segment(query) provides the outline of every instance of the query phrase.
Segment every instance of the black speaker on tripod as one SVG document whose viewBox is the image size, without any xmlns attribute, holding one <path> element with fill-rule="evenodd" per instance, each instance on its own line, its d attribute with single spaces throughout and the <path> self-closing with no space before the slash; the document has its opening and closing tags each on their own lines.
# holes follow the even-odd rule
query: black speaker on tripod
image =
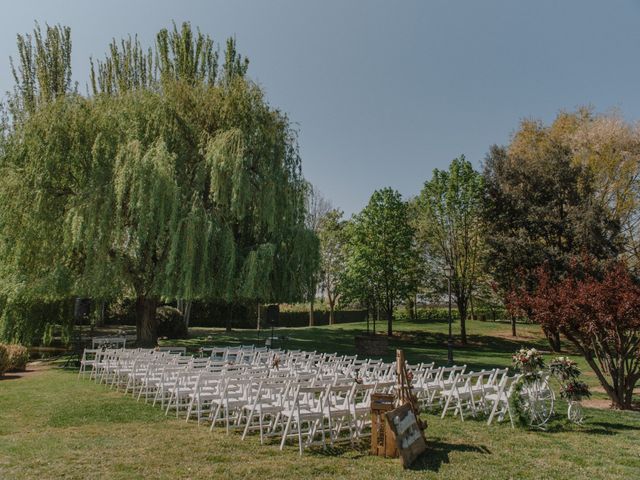
<svg viewBox="0 0 640 480">
<path fill-rule="evenodd" d="M 91 300 L 88 298 L 81 298 L 79 297 L 75 299 L 74 310 L 74 321 L 75 325 L 81 325 L 86 323 L 88 319 L 90 314 L 91 304 Z"/>
<path fill-rule="evenodd" d="M 270 305 L 266 306 L 265 313 L 265 320 L 266 326 L 271 328 L 271 333 L 270 337 L 267 341 L 269 347 L 274 347 L 274 343 L 276 339 L 274 332 L 274 328 L 278 326 L 279 320 L 279 305 L 275 304 Z"/>
<path fill-rule="evenodd" d="M 91 310 L 91 299 L 77 297 L 74 303 L 74 307 L 72 333 L 71 337 L 72 350 L 63 367 L 64 368 L 72 367 L 76 368 L 79 367 L 82 354 L 84 348 L 80 326 L 81 325 L 89 323 L 89 318 Z"/>
</svg>

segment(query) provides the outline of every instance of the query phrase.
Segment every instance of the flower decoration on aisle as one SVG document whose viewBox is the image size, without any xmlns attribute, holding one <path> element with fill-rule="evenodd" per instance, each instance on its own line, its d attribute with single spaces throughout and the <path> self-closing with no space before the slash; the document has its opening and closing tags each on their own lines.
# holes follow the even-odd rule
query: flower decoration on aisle
<svg viewBox="0 0 640 480">
<path fill-rule="evenodd" d="M 569 401 L 578 402 L 585 398 L 591 398 L 591 393 L 588 385 L 584 382 L 574 379 L 562 385 L 560 392 L 561 397 Z"/>
<path fill-rule="evenodd" d="M 566 357 L 561 356 L 553 359 L 549 364 L 549 368 L 551 372 L 560 384 L 560 391 L 561 397 L 571 402 L 578 402 L 585 398 L 589 398 L 591 393 L 587 384 L 579 380 L 581 373 L 576 362 Z"/>
<path fill-rule="evenodd" d="M 533 348 L 528 349 L 522 348 L 512 355 L 513 367 L 526 376 L 534 376 L 545 367 L 544 361 L 541 353 L 537 349 Z"/>
<path fill-rule="evenodd" d="M 549 365 L 550 372 L 561 382 L 576 378 L 580 376 L 581 372 L 578 367 L 576 362 L 565 356 L 561 356 L 553 358 Z"/>
</svg>

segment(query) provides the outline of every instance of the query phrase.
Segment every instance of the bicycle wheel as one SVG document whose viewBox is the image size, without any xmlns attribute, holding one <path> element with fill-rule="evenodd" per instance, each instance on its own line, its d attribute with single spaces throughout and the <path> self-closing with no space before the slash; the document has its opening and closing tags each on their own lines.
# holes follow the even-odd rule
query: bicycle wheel
<svg viewBox="0 0 640 480">
<path fill-rule="evenodd" d="M 549 421 L 554 411 L 555 395 L 548 383 L 548 377 L 543 378 L 538 378 L 527 383 L 522 390 L 522 403 L 524 408 L 528 415 L 530 427 L 543 428 L 545 424 Z"/>
</svg>

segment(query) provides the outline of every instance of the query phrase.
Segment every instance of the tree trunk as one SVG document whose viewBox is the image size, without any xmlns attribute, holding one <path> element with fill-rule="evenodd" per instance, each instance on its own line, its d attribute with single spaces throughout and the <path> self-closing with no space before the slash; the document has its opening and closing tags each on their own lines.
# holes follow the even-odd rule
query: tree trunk
<svg viewBox="0 0 640 480">
<path fill-rule="evenodd" d="M 98 315 L 97 314 L 95 326 L 98 327 L 102 327 L 104 324 L 106 309 L 106 302 L 102 301 L 100 303 Z"/>
<path fill-rule="evenodd" d="M 259 301 L 258 300 L 257 307 L 257 330 L 259 331 L 261 328 L 261 306 Z"/>
<path fill-rule="evenodd" d="M 227 310 L 228 312 L 226 316 L 226 331 L 229 332 L 231 331 L 231 319 L 233 312 L 233 304 L 230 303 L 228 306 Z"/>
<path fill-rule="evenodd" d="M 467 299 L 463 298 L 457 302 L 457 304 L 460 320 L 460 325 L 461 343 L 466 346 L 467 342 L 466 325 L 467 307 L 466 300 Z"/>
<path fill-rule="evenodd" d="M 406 304 L 405 306 L 408 317 L 411 321 L 415 321 L 414 310 L 413 296 L 412 295 L 407 297 Z"/>
<path fill-rule="evenodd" d="M 367 334 L 370 334 L 370 309 L 368 304 L 367 307 L 366 320 L 367 330 Z"/>
<path fill-rule="evenodd" d="M 332 325 L 335 323 L 335 298 L 333 299 L 329 298 L 329 305 L 330 309 L 329 314 L 329 324 Z"/>
<path fill-rule="evenodd" d="M 309 326 L 312 327 L 315 325 L 314 310 L 314 302 L 312 299 L 309 303 Z"/>
<path fill-rule="evenodd" d="M 511 315 L 510 319 L 511 323 L 512 332 L 512 336 L 515 337 L 517 336 L 516 327 L 516 319 L 514 315 Z"/>
<path fill-rule="evenodd" d="M 560 335 L 559 331 L 552 331 L 544 330 L 545 335 L 547 338 L 551 348 L 553 352 L 561 352 L 561 348 Z"/>
<path fill-rule="evenodd" d="M 577 336 L 572 335 L 572 333 L 563 329 L 563 333 L 568 340 L 576 346 L 591 368 L 596 375 L 601 385 L 611 401 L 613 408 L 622 409 L 630 409 L 632 405 L 633 390 L 636 383 L 640 378 L 637 374 L 632 378 L 611 378 L 612 382 L 609 383 L 598 362 L 594 358 L 595 354 L 579 340 Z M 618 382 L 623 382 L 626 390 L 626 395 L 619 396 Z M 626 375 L 632 375 L 630 372 Z"/>
<path fill-rule="evenodd" d="M 376 324 L 380 319 L 380 312 L 379 305 L 376 304 L 376 315 L 374 316 L 373 327 L 373 335 L 377 334 L 376 333 Z"/>
<path fill-rule="evenodd" d="M 151 348 L 157 346 L 157 331 L 156 310 L 158 302 L 157 298 L 152 298 L 141 296 L 137 298 L 136 307 L 137 312 L 136 325 L 137 343 L 139 347 Z"/>
<path fill-rule="evenodd" d="M 386 314 L 387 318 L 387 335 L 392 337 L 393 333 L 393 309 L 391 308 L 387 310 Z"/>
<path fill-rule="evenodd" d="M 185 302 L 184 307 L 183 316 L 186 327 L 189 328 L 190 321 L 190 317 L 192 305 L 192 302 L 193 301 L 189 300 Z"/>
</svg>

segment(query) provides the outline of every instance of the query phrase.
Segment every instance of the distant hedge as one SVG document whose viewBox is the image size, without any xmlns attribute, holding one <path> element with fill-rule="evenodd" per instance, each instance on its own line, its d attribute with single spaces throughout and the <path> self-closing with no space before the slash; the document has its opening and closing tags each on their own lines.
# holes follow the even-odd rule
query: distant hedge
<svg viewBox="0 0 640 480">
<path fill-rule="evenodd" d="M 232 319 L 229 324 L 233 328 L 247 329 L 256 328 L 257 306 L 253 305 L 220 303 L 214 302 L 193 302 L 189 325 L 201 327 L 226 327 L 228 318 Z M 135 306 L 131 300 L 109 305 L 106 321 L 107 325 L 135 325 Z M 309 325 L 309 313 L 302 311 L 281 311 L 279 327 L 304 327 Z M 335 323 L 365 322 L 367 310 L 340 310 L 335 312 Z M 314 317 L 316 326 L 329 325 L 329 311 L 316 311 Z M 263 317 L 262 322 L 263 329 L 265 326 L 265 321 Z"/>
<path fill-rule="evenodd" d="M 420 322 L 444 322 L 448 321 L 448 307 L 433 306 L 435 307 L 422 307 L 417 309 L 417 317 L 415 321 Z M 506 319 L 507 315 L 504 308 L 495 308 L 481 307 L 475 309 L 475 319 L 482 321 L 501 321 Z M 395 320 L 409 320 L 409 315 L 406 309 L 402 307 L 395 312 Z M 459 314 L 454 304 L 451 311 L 452 320 L 456 323 L 459 319 Z M 471 319 L 471 312 L 469 312 L 468 318 Z"/>
</svg>

